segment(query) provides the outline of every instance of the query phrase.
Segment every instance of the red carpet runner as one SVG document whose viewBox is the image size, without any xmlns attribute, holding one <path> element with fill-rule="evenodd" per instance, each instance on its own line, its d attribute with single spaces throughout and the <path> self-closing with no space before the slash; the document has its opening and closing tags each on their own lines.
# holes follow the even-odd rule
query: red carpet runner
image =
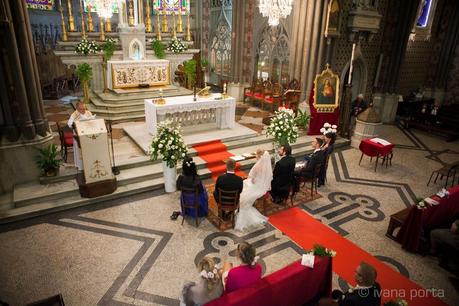
<svg viewBox="0 0 459 306">
<path fill-rule="evenodd" d="M 311 249 L 314 243 L 320 244 L 337 252 L 337 256 L 333 259 L 333 271 L 345 280 L 355 286 L 354 275 L 355 269 L 362 260 L 374 266 L 378 273 L 377 280 L 383 289 L 382 296 L 382 302 L 386 301 L 392 298 L 400 297 L 406 300 L 410 306 L 419 305 L 419 306 L 432 305 L 447 305 L 438 298 L 432 297 L 431 291 L 424 289 L 354 244 L 350 241 L 344 238 L 330 228 L 316 220 L 305 212 L 298 208 L 293 208 L 280 212 L 269 217 L 269 222 L 274 226 L 287 235 L 304 249 Z M 436 292 L 438 296 L 438 287 Z"/>
<path fill-rule="evenodd" d="M 234 155 L 227 151 L 227 147 L 219 140 L 209 142 L 193 145 L 193 147 L 197 152 L 198 156 L 203 159 L 207 163 L 207 167 L 210 171 L 213 180 L 216 180 L 219 175 L 225 173 L 226 169 L 226 165 L 224 161 Z M 242 177 L 246 177 L 246 174 L 243 172 L 238 170 L 240 164 L 236 163 L 236 174 Z"/>
</svg>

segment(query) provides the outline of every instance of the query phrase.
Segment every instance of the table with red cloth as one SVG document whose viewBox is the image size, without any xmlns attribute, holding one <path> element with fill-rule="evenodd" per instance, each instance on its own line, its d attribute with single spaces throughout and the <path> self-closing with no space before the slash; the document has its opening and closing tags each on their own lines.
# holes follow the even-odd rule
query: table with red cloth
<svg viewBox="0 0 459 306">
<path fill-rule="evenodd" d="M 423 209 L 417 208 L 417 206 L 413 205 L 407 217 L 403 223 L 397 235 L 396 240 L 401 243 L 404 249 L 411 252 L 418 252 L 421 244 L 421 235 L 423 231 L 426 233 L 433 229 L 445 226 L 450 226 L 456 219 L 459 213 L 459 184 L 447 190 L 449 191 L 449 196 L 442 198 L 436 195 L 429 197 L 439 202 L 439 205 L 430 205 L 426 203 L 427 208 Z"/>
<path fill-rule="evenodd" d="M 385 157 L 392 153 L 393 147 L 394 149 L 394 144 L 390 144 L 384 145 L 371 140 L 372 138 L 368 138 L 370 139 L 365 139 L 360 142 L 359 148 L 362 153 L 359 163 L 359 166 L 364 155 L 372 157 L 376 157 L 375 172 L 377 167 L 379 157 Z"/>
<path fill-rule="evenodd" d="M 263 278 L 250 286 L 236 290 L 206 304 L 206 306 L 226 306 L 231 305 L 236 306 L 259 305 L 268 306 L 287 305 L 291 306 L 302 305 L 322 297 L 330 297 L 332 282 L 332 259 L 329 257 L 315 257 L 314 269 L 303 266 L 300 262 L 295 262 Z"/>
</svg>

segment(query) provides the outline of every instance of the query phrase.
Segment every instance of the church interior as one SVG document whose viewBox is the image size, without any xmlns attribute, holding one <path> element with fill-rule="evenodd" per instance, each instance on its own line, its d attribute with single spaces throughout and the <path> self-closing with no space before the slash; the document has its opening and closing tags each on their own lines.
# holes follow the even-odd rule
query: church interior
<svg viewBox="0 0 459 306">
<path fill-rule="evenodd" d="M 0 0 L 0 305 L 404 305 L 459 305 L 459 0 Z"/>
</svg>

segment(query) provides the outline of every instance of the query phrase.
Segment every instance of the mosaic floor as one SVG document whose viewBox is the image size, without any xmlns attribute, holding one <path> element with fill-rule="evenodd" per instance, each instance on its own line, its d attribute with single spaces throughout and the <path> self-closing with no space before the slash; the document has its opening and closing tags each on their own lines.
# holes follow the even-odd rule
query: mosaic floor
<svg viewBox="0 0 459 306">
<path fill-rule="evenodd" d="M 207 253 L 224 261 L 235 261 L 235 246 L 244 239 L 255 245 L 260 256 L 264 274 L 268 274 L 300 258 L 303 250 L 271 225 L 246 233 L 231 231 L 220 233 L 204 218 L 197 229 L 193 222 L 180 225 L 181 218 L 172 222 L 169 217 L 172 211 L 179 209 L 179 194 L 146 193 L 137 196 L 42 217 L 6 226 L 0 227 L 0 299 L 15 305 L 21 305 L 59 293 L 63 295 L 66 305 L 178 305 L 178 296 L 183 282 L 196 279 L 195 263 Z M 383 138 L 397 144 L 391 167 L 375 169 L 366 157 L 359 166 L 360 151 L 352 148 L 334 153 L 328 171 L 328 184 L 320 188 L 321 198 L 299 206 L 345 237 L 425 288 L 444 289 L 444 301 L 451 305 L 459 305 L 459 295 L 449 280 L 450 274 L 438 266 L 435 258 L 406 253 L 399 245 L 385 236 L 390 215 L 408 206 L 418 197 L 424 197 L 436 192 L 440 185 L 425 186 L 432 170 L 439 168 L 444 163 L 459 160 L 459 142 L 449 143 L 416 131 L 406 132 L 395 126 L 385 126 Z M 334 274 L 334 287 L 347 288 L 346 282 Z"/>
</svg>

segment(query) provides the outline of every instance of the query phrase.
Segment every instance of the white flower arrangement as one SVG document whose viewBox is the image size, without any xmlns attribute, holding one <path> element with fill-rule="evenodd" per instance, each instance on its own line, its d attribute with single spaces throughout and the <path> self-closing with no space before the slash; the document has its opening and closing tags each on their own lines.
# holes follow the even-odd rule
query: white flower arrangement
<svg viewBox="0 0 459 306">
<path fill-rule="evenodd" d="M 278 144 L 291 144 L 295 143 L 298 137 L 298 128 L 295 123 L 294 116 L 294 112 L 290 109 L 283 108 L 279 108 L 279 110 L 275 112 L 275 115 L 272 119 L 270 124 L 267 129 L 267 134 L 273 137 Z"/>
<path fill-rule="evenodd" d="M 97 45 L 95 41 L 88 41 L 88 40 L 84 38 L 76 45 L 75 49 L 75 53 L 82 55 L 96 54 L 96 53 L 100 51 L 100 49 L 98 45 Z"/>
<path fill-rule="evenodd" d="M 418 209 L 425 209 L 427 208 L 427 204 L 424 200 L 420 200 L 422 201 L 419 201 L 416 205 Z"/>
<path fill-rule="evenodd" d="M 213 271 L 209 271 L 203 270 L 200 272 L 200 276 L 206 279 L 212 279 L 216 276 L 218 272 L 216 268 L 215 267 Z"/>
<path fill-rule="evenodd" d="M 337 252 L 331 249 L 326 248 L 323 246 L 319 244 L 314 244 L 313 249 L 308 252 L 315 256 L 324 257 L 335 257 L 337 253 Z"/>
<path fill-rule="evenodd" d="M 187 48 L 187 47 L 183 41 L 177 39 L 173 39 L 169 45 L 167 49 L 168 50 L 174 53 L 181 53 L 188 49 Z"/>
<path fill-rule="evenodd" d="M 160 158 L 167 163 L 167 167 L 175 167 L 179 161 L 183 160 L 187 153 L 187 147 L 181 135 L 180 130 L 180 126 L 173 123 L 171 120 L 161 122 L 157 126 L 157 132 L 156 136 L 152 141 L 150 155 L 151 160 L 156 160 Z"/>
<path fill-rule="evenodd" d="M 330 123 L 326 122 L 322 128 L 321 127 L 320 132 L 324 135 L 328 134 L 329 133 L 336 133 L 337 131 L 337 125 L 331 125 Z"/>
</svg>

